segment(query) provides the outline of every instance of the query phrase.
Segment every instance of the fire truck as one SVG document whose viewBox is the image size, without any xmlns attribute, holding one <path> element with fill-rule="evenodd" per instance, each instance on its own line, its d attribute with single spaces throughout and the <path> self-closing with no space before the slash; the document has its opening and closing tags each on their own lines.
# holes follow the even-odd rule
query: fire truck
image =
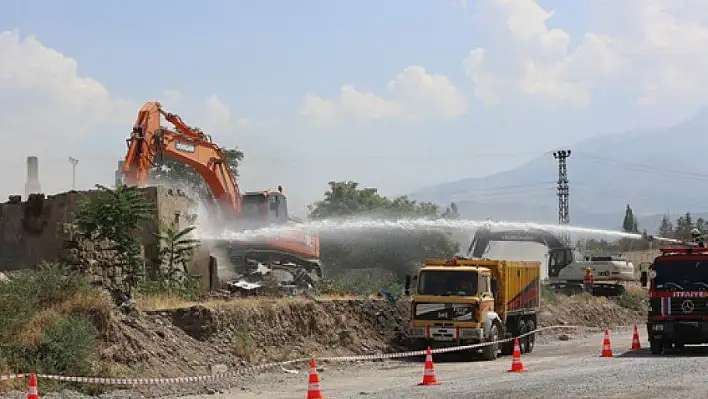
<svg viewBox="0 0 708 399">
<path fill-rule="evenodd" d="M 660 254 L 646 271 L 641 272 L 641 284 L 649 288 L 650 302 L 648 310 L 647 329 L 652 354 L 662 354 L 665 349 L 681 349 L 686 345 L 695 345 L 708 343 L 708 248 L 672 248 L 662 249 Z"/>
</svg>

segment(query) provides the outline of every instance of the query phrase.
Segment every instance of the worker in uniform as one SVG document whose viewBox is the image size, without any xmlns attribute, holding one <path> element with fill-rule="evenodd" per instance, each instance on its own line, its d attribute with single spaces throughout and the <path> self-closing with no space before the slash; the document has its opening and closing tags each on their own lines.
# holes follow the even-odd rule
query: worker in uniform
<svg viewBox="0 0 708 399">
<path fill-rule="evenodd" d="M 593 287 L 594 281 L 592 272 L 592 268 L 588 267 L 586 268 L 585 269 L 585 275 L 583 283 L 584 285 L 585 291 L 591 294 L 592 296 L 593 292 Z"/>
<path fill-rule="evenodd" d="M 698 247 L 703 248 L 705 247 L 704 240 L 700 231 L 696 228 L 693 228 L 691 232 L 692 237 L 694 242 L 696 243 Z"/>
</svg>

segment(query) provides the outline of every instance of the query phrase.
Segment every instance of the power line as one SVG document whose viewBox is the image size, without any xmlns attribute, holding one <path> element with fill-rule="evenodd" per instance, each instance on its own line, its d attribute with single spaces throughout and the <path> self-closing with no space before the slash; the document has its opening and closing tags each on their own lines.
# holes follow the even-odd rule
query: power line
<svg viewBox="0 0 708 399">
<path fill-rule="evenodd" d="M 708 181 L 708 174 L 674 170 L 643 164 L 618 160 L 601 156 L 594 154 L 576 151 L 575 154 L 579 154 L 584 158 L 588 158 L 592 160 L 616 165 L 642 172 L 646 172 L 654 174 L 661 174 L 675 177 L 677 176 L 704 181 Z"/>
</svg>

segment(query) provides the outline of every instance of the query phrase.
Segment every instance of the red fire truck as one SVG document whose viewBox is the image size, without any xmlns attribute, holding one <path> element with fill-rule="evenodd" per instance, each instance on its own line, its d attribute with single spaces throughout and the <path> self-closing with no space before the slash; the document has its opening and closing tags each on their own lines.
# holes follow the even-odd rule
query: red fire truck
<svg viewBox="0 0 708 399">
<path fill-rule="evenodd" d="M 656 258 L 647 271 L 641 272 L 641 282 L 644 287 L 649 287 L 650 302 L 648 310 L 647 329 L 652 354 L 662 354 L 665 349 L 675 348 L 681 350 L 685 345 L 702 344 L 708 343 L 708 248 L 669 248 L 661 250 L 661 255 Z"/>
</svg>

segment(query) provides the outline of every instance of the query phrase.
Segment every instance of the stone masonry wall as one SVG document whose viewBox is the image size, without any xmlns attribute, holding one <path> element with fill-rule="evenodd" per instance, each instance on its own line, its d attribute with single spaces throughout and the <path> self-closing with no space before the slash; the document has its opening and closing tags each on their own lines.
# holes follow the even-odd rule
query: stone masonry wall
<svg viewBox="0 0 708 399">
<path fill-rule="evenodd" d="M 92 243 L 80 242 L 77 238 L 75 227 L 71 222 L 73 213 L 77 211 L 81 195 L 77 192 L 68 192 L 51 196 L 31 195 L 26 202 L 21 202 L 16 196 L 6 203 L 0 204 L 0 272 L 30 268 L 42 261 L 56 261 L 63 260 L 73 265 L 80 266 L 97 280 L 101 280 L 106 286 L 121 285 L 124 274 L 122 266 L 116 263 L 117 255 L 109 249 L 110 243 Z M 181 228 L 194 224 L 196 220 L 193 201 L 184 193 L 179 190 L 158 186 L 144 188 L 147 200 L 155 207 L 155 219 L 167 223 L 178 222 Z M 150 222 L 141 229 L 140 238 L 144 254 L 148 260 L 156 257 L 158 249 L 158 243 L 153 233 L 158 231 L 158 223 Z M 197 253 L 189 271 L 204 278 L 205 286 L 209 287 L 209 252 L 202 248 Z M 100 195 L 99 191 L 94 190 L 80 193 L 91 197 Z"/>
</svg>

